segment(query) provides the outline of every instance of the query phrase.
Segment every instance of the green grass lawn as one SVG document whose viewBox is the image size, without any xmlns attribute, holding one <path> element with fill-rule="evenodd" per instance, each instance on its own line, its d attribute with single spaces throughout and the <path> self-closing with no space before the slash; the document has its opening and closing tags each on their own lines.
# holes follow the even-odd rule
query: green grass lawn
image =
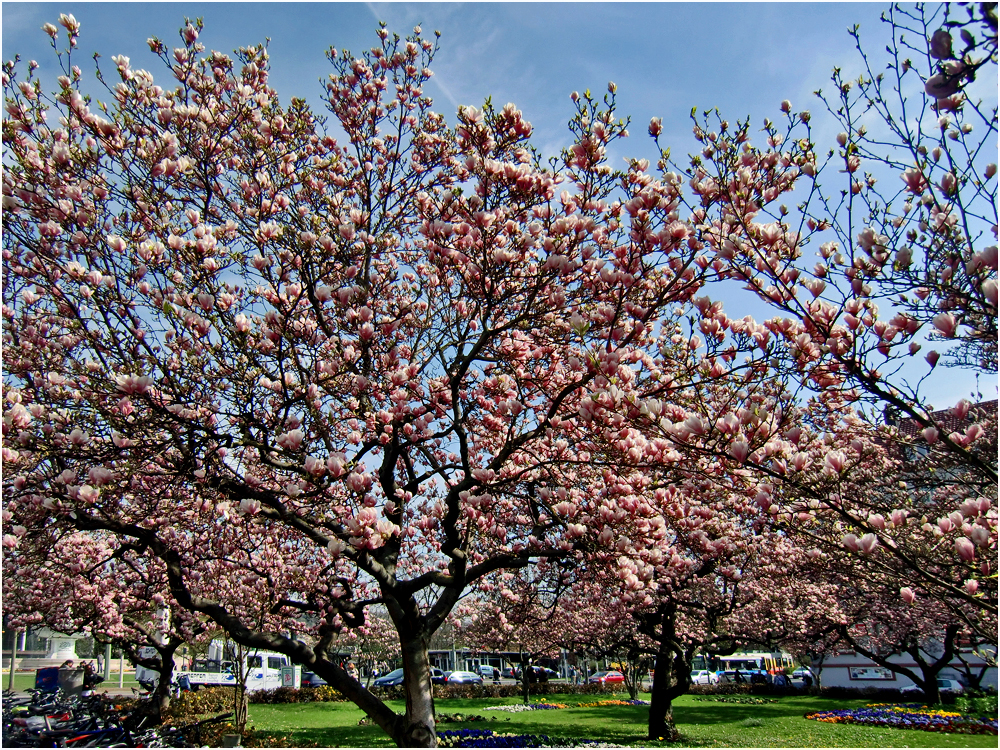
<svg viewBox="0 0 1000 750">
<path fill-rule="evenodd" d="M 997 747 L 996 735 L 966 735 L 824 723 L 802 718 L 806 712 L 863 706 L 864 700 L 845 701 L 810 697 L 788 697 L 770 705 L 745 705 L 695 700 L 695 696 L 684 696 L 675 702 L 675 718 L 685 747 Z M 469 728 L 515 733 L 596 739 L 617 744 L 646 747 L 675 747 L 669 743 L 646 740 L 647 706 L 575 707 L 577 703 L 629 697 L 621 694 L 614 696 L 548 696 L 546 700 L 570 705 L 568 709 L 516 713 L 484 711 L 485 707 L 521 702 L 517 699 L 453 699 L 436 701 L 438 714 L 481 714 L 490 720 L 483 722 L 438 723 L 438 730 Z M 378 727 L 358 725 L 364 714 L 349 703 L 250 705 L 250 723 L 258 732 L 283 738 L 287 744 L 329 747 L 389 747 L 394 746 Z M 405 708 L 399 700 L 388 704 L 399 713 Z"/>
</svg>

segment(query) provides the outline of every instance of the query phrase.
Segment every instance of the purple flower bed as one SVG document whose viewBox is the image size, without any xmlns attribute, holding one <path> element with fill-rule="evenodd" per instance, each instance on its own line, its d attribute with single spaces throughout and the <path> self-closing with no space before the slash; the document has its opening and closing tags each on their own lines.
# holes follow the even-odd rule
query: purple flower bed
<svg viewBox="0 0 1000 750">
<path fill-rule="evenodd" d="M 483 729 L 463 729 L 438 732 L 439 746 L 455 748 L 536 748 L 581 747 L 594 748 L 619 746 L 594 740 L 579 740 L 527 734 L 502 734 Z"/>
<path fill-rule="evenodd" d="M 949 733 L 974 734 L 997 734 L 998 721 L 992 717 L 973 717 L 954 712 L 931 709 L 920 704 L 871 704 L 862 708 L 825 711 L 806 714 L 804 718 L 830 723 L 845 723 Z"/>
</svg>

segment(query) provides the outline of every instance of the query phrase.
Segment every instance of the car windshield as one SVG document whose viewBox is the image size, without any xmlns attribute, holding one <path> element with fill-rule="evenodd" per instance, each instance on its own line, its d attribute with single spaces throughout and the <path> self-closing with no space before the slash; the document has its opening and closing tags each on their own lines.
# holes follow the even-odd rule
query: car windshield
<svg viewBox="0 0 1000 750">
<path fill-rule="evenodd" d="M 401 668 L 391 671 L 383 677 L 386 678 L 396 678 L 402 676 L 405 671 Z"/>
</svg>

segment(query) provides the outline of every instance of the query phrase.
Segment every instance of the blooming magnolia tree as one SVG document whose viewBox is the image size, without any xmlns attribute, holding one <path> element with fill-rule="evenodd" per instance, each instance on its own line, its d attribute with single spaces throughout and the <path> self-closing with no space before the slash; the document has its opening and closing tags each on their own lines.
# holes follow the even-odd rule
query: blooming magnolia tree
<svg viewBox="0 0 1000 750">
<path fill-rule="evenodd" d="M 927 369 L 937 367 L 941 353 L 921 350 L 957 342 L 960 362 L 996 374 L 996 165 L 989 162 L 996 137 L 996 112 L 974 99 L 973 73 L 996 75 L 996 20 L 988 8 L 966 21 L 949 21 L 949 8 L 911 10 L 894 8 L 886 19 L 893 32 L 889 70 L 850 81 L 835 71 L 836 96 L 827 106 L 845 128 L 825 159 L 814 141 L 808 112 L 793 113 L 790 102 L 781 103 L 784 123 L 765 123 L 764 145 L 753 145 L 749 122 L 731 123 L 713 112 L 695 119 L 695 137 L 705 145 L 686 170 L 699 205 L 691 206 L 697 229 L 719 277 L 738 282 L 778 315 L 761 323 L 728 318 L 719 303 L 703 302 L 699 327 L 724 356 L 729 342 L 741 341 L 769 350 L 756 352 L 795 395 L 757 391 L 744 388 L 734 409 L 725 409 L 725 394 L 695 402 L 663 402 L 652 384 L 637 385 L 640 399 L 608 405 L 637 430 L 617 451 L 664 441 L 679 455 L 712 454 L 759 478 L 757 501 L 785 531 L 806 530 L 805 549 L 824 540 L 815 553 L 876 555 L 901 576 L 963 617 L 969 603 L 981 608 L 985 630 L 996 631 L 995 595 L 980 596 L 979 584 L 995 589 L 996 507 L 996 410 L 961 400 L 952 410 L 934 411 L 921 393 Z M 937 76 L 946 76 L 952 88 L 946 97 L 937 99 Z M 964 52 L 951 42 L 955 31 L 961 34 Z M 658 138 L 661 124 L 654 118 L 649 133 Z M 878 425 L 874 416 L 885 412 L 888 424 Z M 886 174 L 896 183 L 883 190 Z"/>
<path fill-rule="evenodd" d="M 747 524 L 707 536 L 715 553 L 742 544 L 754 522 L 737 506 L 752 501 L 786 534 L 804 533 L 797 555 L 862 555 L 956 615 L 976 607 L 995 623 L 995 576 L 988 556 L 996 547 L 996 456 L 983 448 L 988 419 L 948 429 L 900 367 L 915 362 L 925 335 L 967 342 L 962 359 L 995 373 L 996 249 L 995 166 L 985 162 L 997 119 L 971 98 L 997 47 L 988 16 L 961 22 L 963 51 L 922 7 L 892 18 L 897 53 L 905 25 L 916 22 L 928 45 L 920 64 L 898 53 L 888 73 L 900 92 L 930 90 L 915 123 L 889 109 L 886 78 L 835 79 L 838 99 L 829 106 L 846 128 L 830 158 L 820 159 L 804 112 L 765 127 L 766 145 L 752 145 L 749 124 L 698 117 L 695 134 L 705 147 L 686 170 L 695 202 L 685 209 L 681 175 L 637 159 L 618 171 L 607 163 L 607 148 L 628 133 L 615 111 L 613 83 L 603 101 L 573 94 L 572 145 L 547 168 L 530 145 L 531 128 L 514 106 L 460 109 L 454 131 L 422 92 L 436 46 L 417 29 L 405 40 L 379 29 L 380 44 L 360 57 L 332 49 L 326 104 L 347 138 L 337 142 L 300 99 L 283 108 L 269 86 L 266 50 L 249 46 L 232 57 L 203 49 L 200 23 L 187 23 L 177 49 L 150 38 L 170 83 L 115 56 L 115 71 L 97 71 L 108 101 L 95 102 L 73 57 L 80 26 L 70 15 L 59 18 L 70 44 L 60 51 L 58 27 L 46 24 L 63 71 L 53 91 L 16 61 L 4 65 L 4 411 L 4 547 L 17 550 L 27 536 L 80 531 L 111 536 L 163 568 L 172 605 L 211 618 L 242 646 L 279 650 L 318 673 L 357 704 L 401 746 L 435 744 L 427 643 L 468 590 L 504 572 L 606 560 L 628 606 L 653 604 L 652 580 L 689 566 L 664 547 L 667 520 Z M 376 606 L 385 609 L 399 640 L 408 699 L 399 716 L 338 667 L 331 649 Z M 899 487 L 899 455 L 885 446 L 901 437 L 851 407 L 891 406 L 946 456 L 955 480 L 935 492 L 937 531 L 918 500 Z M 738 281 L 782 316 L 765 322 L 730 319 L 702 287 L 718 278 Z M 685 464 L 679 509 L 658 481 Z M 881 195 L 875 185 L 895 171 L 905 187 Z M 820 185 L 842 167 L 843 190 L 831 196 Z M 880 113 L 886 126 L 868 135 L 858 119 Z M 738 497 L 712 507 L 720 485 Z M 803 260 L 808 245 L 818 245 L 819 264 Z M 779 201 L 802 198 L 794 212 Z"/>
<path fill-rule="evenodd" d="M 17 546 L 4 557 L 4 613 L 17 628 L 44 625 L 62 633 L 89 632 L 99 641 L 115 644 L 134 662 L 161 673 L 154 699 L 147 704 L 155 716 L 169 705 L 171 676 L 174 666 L 174 654 L 180 645 L 192 642 L 206 630 L 202 620 L 181 609 L 171 611 L 169 589 L 163 567 L 154 559 L 136 554 L 136 550 L 117 545 L 114 537 L 76 532 L 57 537 L 45 532 L 28 534 L 25 528 Z M 155 648 L 156 658 L 141 656 L 142 647 Z"/>
<path fill-rule="evenodd" d="M 588 469 L 593 441 L 584 422 L 595 389 L 628 388 L 637 362 L 654 354 L 696 377 L 697 345 L 671 344 L 677 316 L 710 273 L 700 243 L 679 212 L 679 178 L 650 176 L 643 161 L 617 172 L 606 163 L 606 148 L 627 133 L 614 113 L 614 85 L 603 101 L 574 95 L 573 142 L 556 171 L 542 167 L 530 145 L 531 127 L 513 106 L 460 109 L 457 130 L 449 130 L 421 91 L 436 46 L 417 31 L 404 40 L 379 29 L 381 44 L 360 57 L 331 49 L 327 104 L 348 138 L 338 144 L 301 100 L 282 108 L 269 86 L 265 48 L 243 48 L 234 58 L 202 48 L 199 23 L 188 23 L 176 50 L 153 38 L 149 46 L 164 61 L 169 84 L 117 57 L 105 104 L 89 99 L 73 56 L 80 25 L 63 16 L 70 47 L 57 53 L 64 71 L 53 94 L 15 61 L 4 67 L 8 167 L 4 174 L 5 511 L 27 533 L 74 529 L 113 535 L 163 564 L 173 603 L 209 617 L 243 646 L 278 650 L 314 670 L 357 704 L 401 746 L 435 745 L 427 644 L 469 585 L 496 571 L 574 557 L 581 544 L 605 544 L 590 523 L 602 506 L 601 473 Z M 330 650 L 342 631 L 362 626 L 372 605 L 384 606 L 399 638 L 407 697 L 405 714 L 397 715 L 337 665 Z M 14 530 L 3 543 L 16 549 L 25 535 Z M 47 25 L 57 51 L 59 30 Z"/>
</svg>

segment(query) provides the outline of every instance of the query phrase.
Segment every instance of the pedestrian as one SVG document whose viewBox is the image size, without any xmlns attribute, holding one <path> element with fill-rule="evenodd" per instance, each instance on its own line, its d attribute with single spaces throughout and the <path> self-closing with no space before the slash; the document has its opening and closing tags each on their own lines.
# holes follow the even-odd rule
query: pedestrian
<svg viewBox="0 0 1000 750">
<path fill-rule="evenodd" d="M 744 683 L 745 681 L 739 669 L 737 669 L 735 673 L 735 682 L 738 683 Z"/>
<path fill-rule="evenodd" d="M 500 670 L 495 665 L 493 668 L 493 678 L 494 684 L 500 684 Z"/>
<path fill-rule="evenodd" d="M 87 696 L 92 695 L 93 689 L 96 685 L 103 681 L 103 678 L 97 674 L 92 662 L 84 662 L 83 667 L 84 673 L 82 686 L 83 688 L 82 695 Z"/>
<path fill-rule="evenodd" d="M 68 659 L 58 668 L 63 669 L 74 669 L 74 662 L 72 659 Z"/>
</svg>

